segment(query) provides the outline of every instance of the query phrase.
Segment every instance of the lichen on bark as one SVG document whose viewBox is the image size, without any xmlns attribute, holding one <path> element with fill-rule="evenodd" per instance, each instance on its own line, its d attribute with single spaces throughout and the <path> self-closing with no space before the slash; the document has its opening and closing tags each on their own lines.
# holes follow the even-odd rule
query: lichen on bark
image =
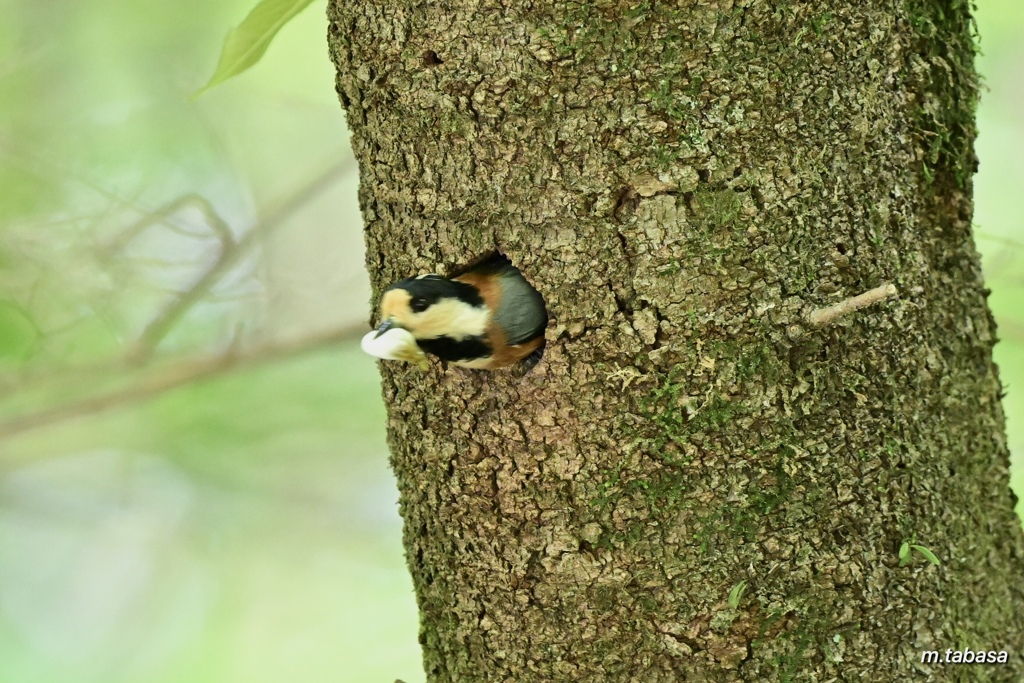
<svg viewBox="0 0 1024 683">
<path fill-rule="evenodd" d="M 920 651 L 960 647 L 1007 649 L 1015 657 L 1010 665 L 971 672 L 931 669 L 934 676 L 1022 680 L 1022 538 L 1009 487 L 998 378 L 990 354 L 996 338 L 970 233 L 973 113 L 977 90 L 966 3 L 721 0 L 709 3 L 559 2 L 342 3 L 329 3 L 331 53 L 360 168 L 368 266 L 375 290 L 412 273 L 445 272 L 495 248 L 510 256 L 546 298 L 552 320 L 544 362 L 528 375 L 382 366 L 393 467 L 399 484 L 407 555 L 420 610 L 427 681 L 877 680 L 921 670 Z M 818 330 L 805 328 L 806 314 L 891 281 L 901 294 Z M 926 546 L 940 559 L 899 564 L 898 551 L 905 540 Z"/>
</svg>

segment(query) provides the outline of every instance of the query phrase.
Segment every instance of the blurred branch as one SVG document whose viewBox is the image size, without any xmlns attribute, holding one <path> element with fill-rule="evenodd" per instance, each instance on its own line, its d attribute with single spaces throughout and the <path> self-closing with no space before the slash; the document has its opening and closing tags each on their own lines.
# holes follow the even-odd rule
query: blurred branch
<svg viewBox="0 0 1024 683">
<path fill-rule="evenodd" d="M 1016 249 L 1020 249 L 1024 250 L 1024 243 L 1018 241 L 1004 236 L 990 233 L 980 230 L 975 230 L 975 235 L 980 238 L 1002 244 Z"/>
<path fill-rule="evenodd" d="M 195 207 L 201 212 L 207 224 L 221 241 L 222 251 L 227 250 L 234 242 L 234 237 L 227 223 L 216 210 L 210 201 L 201 195 L 192 193 L 180 197 L 154 211 L 144 213 L 142 217 L 119 234 L 103 248 L 103 255 L 108 258 L 120 251 L 129 243 L 149 227 L 155 224 L 162 224 L 175 231 L 180 231 L 181 227 L 169 220 L 181 210 L 190 207 Z"/>
<path fill-rule="evenodd" d="M 201 300 L 220 279 L 262 238 L 278 227 L 296 212 L 333 184 L 346 169 L 346 164 L 338 163 L 308 183 L 237 241 L 222 241 L 222 248 L 218 257 L 210 266 L 190 287 L 182 292 L 165 308 L 154 317 L 140 335 L 128 355 L 129 362 L 138 365 L 148 360 L 157 346 L 189 309 Z"/>
<path fill-rule="evenodd" d="M 232 372 L 249 369 L 323 349 L 360 337 L 366 330 L 366 323 L 358 323 L 290 342 L 264 345 L 245 351 L 230 348 L 223 355 L 169 363 L 135 385 L 0 421 L 0 440 L 33 429 L 75 418 L 94 414 L 123 405 L 133 405 L 173 389 L 214 378 Z"/>
<path fill-rule="evenodd" d="M 208 268 L 186 289 L 178 293 L 167 306 L 152 318 L 126 354 L 126 360 L 130 365 L 141 366 L 150 360 L 158 345 L 189 310 L 206 296 L 210 291 L 260 239 L 279 227 L 296 212 L 318 196 L 340 178 L 351 164 L 351 160 L 336 163 L 296 191 L 279 206 L 271 211 L 242 237 L 236 241 L 229 226 L 206 198 L 194 193 L 180 197 L 155 211 L 142 210 L 134 200 L 123 199 L 80 172 L 62 163 L 43 157 L 8 140 L 0 139 L 0 149 L 36 165 L 42 165 L 78 182 L 111 201 L 113 205 L 134 210 L 143 216 L 127 228 L 103 249 L 104 255 L 109 256 L 126 245 L 152 224 L 161 223 L 176 231 L 183 229 L 169 220 L 175 213 L 189 206 L 195 206 L 202 212 L 212 231 L 216 233 L 221 242 L 220 254 Z"/>
<path fill-rule="evenodd" d="M 1018 344 L 1024 343 L 1024 325 L 1018 323 L 1003 316 L 998 322 L 998 336 L 1001 341 L 1006 341 Z"/>
</svg>

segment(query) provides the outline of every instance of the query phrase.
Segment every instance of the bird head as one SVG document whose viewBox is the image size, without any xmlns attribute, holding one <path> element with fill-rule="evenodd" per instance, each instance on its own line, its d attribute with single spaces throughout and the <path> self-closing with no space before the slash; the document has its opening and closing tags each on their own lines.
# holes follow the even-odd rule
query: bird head
<svg viewBox="0 0 1024 683">
<path fill-rule="evenodd" d="M 446 337 L 457 340 L 484 335 L 490 312 L 476 287 L 465 283 L 430 274 L 395 282 L 384 292 L 380 305 L 380 325 L 377 330 L 378 337 L 394 327 L 405 329 L 417 339 L 431 339 Z"/>
</svg>

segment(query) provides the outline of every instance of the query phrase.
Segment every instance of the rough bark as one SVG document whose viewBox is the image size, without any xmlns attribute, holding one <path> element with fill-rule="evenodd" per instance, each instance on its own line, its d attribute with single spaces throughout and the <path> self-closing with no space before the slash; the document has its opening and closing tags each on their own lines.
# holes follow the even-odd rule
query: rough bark
<svg viewBox="0 0 1024 683">
<path fill-rule="evenodd" d="M 382 364 L 392 462 L 401 494 L 406 550 L 422 618 L 421 639 L 428 681 L 761 681 L 902 680 L 909 672 L 941 680 L 1024 681 L 1024 544 L 1008 482 L 999 382 L 991 354 L 995 332 L 970 231 L 976 82 L 968 6 L 960 0 L 881 0 L 653 2 L 330 1 L 330 48 L 360 170 L 368 265 L 375 291 L 408 274 L 447 271 L 497 247 L 511 258 L 545 295 L 551 316 L 545 360 L 528 376 Z M 1007 665 L 921 665 L 921 651 L 963 647 L 1009 651 Z M 805 316 L 886 283 L 901 293 L 818 328 Z M 941 567 L 912 551 L 901 568 L 898 549 L 909 540 L 933 551 Z"/>
</svg>

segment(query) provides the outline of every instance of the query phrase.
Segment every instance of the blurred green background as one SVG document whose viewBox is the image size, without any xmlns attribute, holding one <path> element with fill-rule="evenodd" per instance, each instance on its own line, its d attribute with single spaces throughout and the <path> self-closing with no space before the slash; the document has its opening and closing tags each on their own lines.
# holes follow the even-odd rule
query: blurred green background
<svg viewBox="0 0 1024 683">
<path fill-rule="evenodd" d="M 374 362 L 356 349 L 369 308 L 354 166 L 327 56 L 322 3 L 315 3 L 284 29 L 257 68 L 191 102 L 188 98 L 212 72 L 225 31 L 243 19 L 253 1 L 149 3 L 0 0 L 0 343 L 0 682 L 362 682 L 421 681 L 414 598 L 402 555 L 395 486 L 387 469 L 383 411 Z M 984 53 L 979 63 L 990 90 L 981 101 L 976 225 L 1002 341 L 996 350 L 1004 382 L 1016 489 L 1024 483 L 1024 304 L 1024 116 L 1024 5 L 1018 0 L 980 0 L 977 13 Z"/>
</svg>

